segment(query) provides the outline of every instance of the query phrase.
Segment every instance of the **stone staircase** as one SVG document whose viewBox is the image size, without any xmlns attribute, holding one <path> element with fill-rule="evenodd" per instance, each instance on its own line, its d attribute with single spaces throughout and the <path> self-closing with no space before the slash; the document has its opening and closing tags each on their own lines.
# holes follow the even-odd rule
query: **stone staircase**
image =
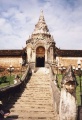
<svg viewBox="0 0 82 120">
<path fill-rule="evenodd" d="M 10 110 L 10 116 L 14 117 L 14 119 L 16 115 L 18 118 L 16 119 L 21 120 L 57 120 L 57 116 L 55 112 L 54 111 L 53 102 L 53 98 L 51 86 L 50 81 L 49 69 L 45 68 L 38 68 L 38 70 L 34 73 L 33 73 L 29 82 L 26 86 L 25 90 L 24 91 L 17 101 L 15 103 L 11 109 Z"/>
</svg>

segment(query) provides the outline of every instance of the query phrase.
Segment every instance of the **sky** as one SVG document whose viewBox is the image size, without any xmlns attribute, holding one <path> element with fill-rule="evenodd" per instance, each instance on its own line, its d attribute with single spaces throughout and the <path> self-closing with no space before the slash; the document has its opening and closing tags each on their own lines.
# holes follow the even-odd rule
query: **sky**
<svg viewBox="0 0 82 120">
<path fill-rule="evenodd" d="M 56 46 L 61 49 L 67 49 L 82 50 L 82 0 L 0 0 L 0 49 L 21 49 L 25 47 L 26 47 L 26 41 L 32 33 L 34 31 L 35 25 L 38 21 L 40 15 L 40 11 L 43 10 L 45 20 L 51 34 L 54 38 L 55 43 L 56 41 Z"/>
</svg>

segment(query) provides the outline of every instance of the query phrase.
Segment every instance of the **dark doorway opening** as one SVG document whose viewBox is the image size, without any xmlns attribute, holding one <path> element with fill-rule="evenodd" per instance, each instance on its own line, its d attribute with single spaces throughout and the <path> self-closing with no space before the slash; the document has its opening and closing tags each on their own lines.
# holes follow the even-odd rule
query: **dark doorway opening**
<svg viewBox="0 0 82 120">
<path fill-rule="evenodd" d="M 45 57 L 36 57 L 36 67 L 44 67 L 45 65 Z"/>
</svg>

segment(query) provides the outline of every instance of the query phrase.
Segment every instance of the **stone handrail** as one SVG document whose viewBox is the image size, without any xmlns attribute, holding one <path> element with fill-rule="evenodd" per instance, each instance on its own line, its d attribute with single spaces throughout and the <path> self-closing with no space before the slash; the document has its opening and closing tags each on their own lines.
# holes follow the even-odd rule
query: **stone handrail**
<svg viewBox="0 0 82 120">
<path fill-rule="evenodd" d="M 30 73 L 29 72 L 30 69 L 29 64 L 26 70 L 21 79 L 21 82 L 19 82 L 16 84 L 14 84 L 10 86 L 5 87 L 0 89 L 0 102 L 1 100 L 4 104 L 5 103 L 12 97 L 17 93 L 21 91 L 25 88 L 25 86 L 28 81 L 30 77 Z"/>
<path fill-rule="evenodd" d="M 59 110 L 60 100 L 60 92 L 59 88 L 55 85 L 54 80 L 55 82 L 54 77 L 56 75 L 53 70 L 51 65 L 50 67 L 50 72 L 51 80 L 51 84 L 53 95 L 53 100 L 55 109 L 57 113 L 58 114 L 59 114 Z"/>
</svg>

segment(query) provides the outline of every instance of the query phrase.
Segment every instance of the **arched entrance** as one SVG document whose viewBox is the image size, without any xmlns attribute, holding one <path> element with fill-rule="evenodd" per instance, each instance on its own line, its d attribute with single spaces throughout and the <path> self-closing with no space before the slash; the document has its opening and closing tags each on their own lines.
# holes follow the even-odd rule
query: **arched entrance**
<svg viewBox="0 0 82 120">
<path fill-rule="evenodd" d="M 41 46 L 39 46 L 36 50 L 36 67 L 44 67 L 45 65 L 45 48 Z"/>
</svg>

